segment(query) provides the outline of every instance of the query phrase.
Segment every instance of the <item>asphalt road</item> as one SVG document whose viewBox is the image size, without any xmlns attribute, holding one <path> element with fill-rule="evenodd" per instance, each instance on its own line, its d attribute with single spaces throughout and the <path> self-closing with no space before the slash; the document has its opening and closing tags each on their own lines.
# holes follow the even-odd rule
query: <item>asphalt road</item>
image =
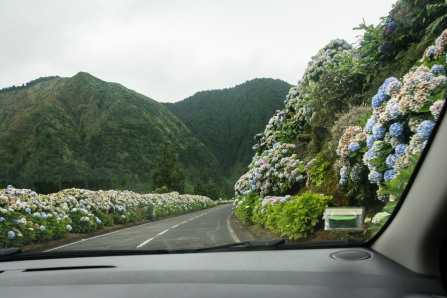
<svg viewBox="0 0 447 298">
<path fill-rule="evenodd" d="M 236 225 L 233 218 L 232 205 L 228 204 L 188 214 L 170 218 L 124 229 L 105 234 L 84 239 L 75 242 L 50 249 L 46 251 L 100 250 L 130 250 L 141 249 L 145 250 L 162 249 L 189 249 L 214 246 L 254 239 L 253 236 L 241 230 L 240 226 Z"/>
</svg>

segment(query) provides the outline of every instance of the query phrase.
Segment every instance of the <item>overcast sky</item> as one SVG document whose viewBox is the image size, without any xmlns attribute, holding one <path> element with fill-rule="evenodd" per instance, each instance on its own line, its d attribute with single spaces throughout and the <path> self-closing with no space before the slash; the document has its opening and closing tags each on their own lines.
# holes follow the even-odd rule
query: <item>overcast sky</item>
<svg viewBox="0 0 447 298">
<path fill-rule="evenodd" d="M 118 83 L 161 102 L 182 100 L 198 91 L 231 87 L 251 79 L 265 77 L 282 79 L 294 85 L 300 79 L 310 58 L 333 38 L 342 38 L 353 44 L 361 31 L 351 30 L 365 19 L 367 24 L 377 24 L 382 16 L 386 16 L 395 0 L 306 0 L 268 0 L 183 1 L 165 0 L 156 1 L 140 0 L 53 0 L 0 0 L 0 88 L 23 84 L 39 77 L 56 75 L 68 78 L 83 70 L 103 80 Z"/>
</svg>

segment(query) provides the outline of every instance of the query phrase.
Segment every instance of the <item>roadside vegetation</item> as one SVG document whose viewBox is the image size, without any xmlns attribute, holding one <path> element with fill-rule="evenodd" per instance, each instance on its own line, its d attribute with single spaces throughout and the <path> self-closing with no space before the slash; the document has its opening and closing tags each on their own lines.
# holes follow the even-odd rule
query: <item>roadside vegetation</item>
<svg viewBox="0 0 447 298">
<path fill-rule="evenodd" d="M 396 2 L 389 14 L 377 26 L 362 24 L 357 29 L 364 32 L 357 46 L 353 46 L 340 39 L 333 39 L 310 60 L 303 76 L 284 98 L 284 108 L 273 115 L 262 132 L 256 135 L 255 154 L 246 172 L 235 184 L 234 213 L 246 224 L 260 224 L 284 237 L 296 240 L 307 237 L 316 230 L 322 230 L 322 212 L 326 206 L 362 206 L 367 210 L 363 233 L 343 233 L 343 237 L 370 237 L 386 222 L 399 200 L 428 140 L 444 105 L 447 89 L 446 66 L 447 30 L 447 4 L 443 1 L 414 1 L 404 0 Z M 331 233 L 326 233 L 327 238 L 331 240 Z"/>
<path fill-rule="evenodd" d="M 82 189 L 65 189 L 53 194 L 43 195 L 28 189 L 18 189 L 10 185 L 7 189 L 0 189 L 0 247 L 19 247 L 26 245 L 45 242 L 61 238 L 70 233 L 88 233 L 114 225 L 122 225 L 147 220 L 157 220 L 166 217 L 179 215 L 212 207 L 230 202 L 221 200 L 214 201 L 204 196 L 188 195 L 181 195 L 176 192 L 161 194 L 140 194 L 129 191 L 118 191 L 114 190 L 104 191 L 94 191 Z"/>
</svg>

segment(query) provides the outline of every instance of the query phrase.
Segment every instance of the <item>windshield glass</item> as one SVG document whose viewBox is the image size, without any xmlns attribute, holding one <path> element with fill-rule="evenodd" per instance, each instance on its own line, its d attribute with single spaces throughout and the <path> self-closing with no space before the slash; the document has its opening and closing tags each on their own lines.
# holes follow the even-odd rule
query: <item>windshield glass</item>
<svg viewBox="0 0 447 298">
<path fill-rule="evenodd" d="M 223 1 L 219 3 L 204 1 L 112 1 L 77 1 L 72 3 L 56 1 L 4 1 L 0 3 L 0 35 L 3 41 L 0 54 L 0 248 L 18 247 L 31 252 L 98 250 L 178 250 L 202 248 L 260 239 L 283 238 L 288 242 L 330 241 L 357 238 L 367 242 L 381 229 L 395 209 L 425 148 L 430 144 L 437 121 L 442 117 L 446 91 L 447 7 L 444 0 L 355 1 L 338 2 L 318 1 Z"/>
</svg>

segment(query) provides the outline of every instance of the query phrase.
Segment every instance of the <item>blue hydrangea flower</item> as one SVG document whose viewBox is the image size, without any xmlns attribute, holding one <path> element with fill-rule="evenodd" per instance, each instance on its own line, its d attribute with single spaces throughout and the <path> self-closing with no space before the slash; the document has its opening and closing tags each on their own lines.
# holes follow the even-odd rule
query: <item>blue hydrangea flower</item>
<svg viewBox="0 0 447 298">
<path fill-rule="evenodd" d="M 402 135 L 403 131 L 403 127 L 402 126 L 399 122 L 395 122 L 397 123 L 393 123 L 390 127 L 389 130 L 391 137 L 395 137 L 396 138 Z"/>
<path fill-rule="evenodd" d="M 373 131 L 372 131 L 374 136 L 377 140 L 381 140 L 385 137 L 386 129 L 386 128 L 379 123 L 376 123 L 373 127 Z"/>
<path fill-rule="evenodd" d="M 326 53 L 331 53 L 332 51 L 332 49 L 328 49 L 327 48 Z"/>
<path fill-rule="evenodd" d="M 101 224 L 101 220 L 97 217 L 96 218 L 96 222 L 97 224 Z"/>
<path fill-rule="evenodd" d="M 348 181 L 346 179 L 341 178 L 339 181 L 340 186 L 341 185 L 343 185 Z"/>
<path fill-rule="evenodd" d="M 402 113 L 401 112 L 398 104 L 395 104 L 390 107 L 389 112 L 390 117 L 392 120 L 396 120 Z"/>
<path fill-rule="evenodd" d="M 368 178 L 370 182 L 375 183 L 379 182 L 383 180 L 383 174 L 374 170 L 369 173 Z"/>
<path fill-rule="evenodd" d="M 15 237 L 15 233 L 12 231 L 8 231 L 7 236 L 9 239 L 13 239 Z"/>
<path fill-rule="evenodd" d="M 287 199 L 284 198 L 280 199 L 281 204 L 282 203 L 285 203 L 287 201 L 285 200 Z"/>
<path fill-rule="evenodd" d="M 41 215 L 43 219 L 47 219 L 48 217 L 49 216 L 45 213 L 43 211 Z"/>
<path fill-rule="evenodd" d="M 433 55 L 434 57 L 435 51 L 436 53 L 437 47 L 435 46 L 430 46 L 426 54 L 426 57 L 431 58 Z"/>
<path fill-rule="evenodd" d="M 45 226 L 41 225 L 39 229 L 40 229 L 40 231 L 44 232 L 46 230 Z"/>
<path fill-rule="evenodd" d="M 367 147 L 370 148 L 372 147 L 377 140 L 374 136 L 375 135 L 367 135 Z"/>
<path fill-rule="evenodd" d="M 21 222 L 19 220 L 15 219 L 14 219 L 11 221 L 15 224 L 19 224 Z"/>
<path fill-rule="evenodd" d="M 396 146 L 395 148 L 395 152 L 398 156 L 399 155 L 405 154 L 405 151 L 408 145 L 406 144 L 400 144 Z"/>
<path fill-rule="evenodd" d="M 380 92 L 373 96 L 372 101 L 372 107 L 377 111 L 380 106 L 386 99 L 386 93 L 384 92 Z"/>
<path fill-rule="evenodd" d="M 373 116 L 371 116 L 367 121 L 366 125 L 365 126 L 365 132 L 370 133 L 372 133 L 372 129 L 374 125 L 376 122 L 376 118 Z"/>
<path fill-rule="evenodd" d="M 26 209 L 25 207 L 25 212 L 29 214 L 31 213 L 31 209 L 27 207 Z"/>
<path fill-rule="evenodd" d="M 297 182 L 303 179 L 304 178 L 303 175 L 299 175 L 296 179 Z"/>
<path fill-rule="evenodd" d="M 290 94 L 286 95 L 286 100 L 287 100 L 291 97 L 288 95 Z"/>
<path fill-rule="evenodd" d="M 33 217 L 38 218 L 40 217 L 40 214 L 36 212 L 36 213 L 33 214 Z"/>
<path fill-rule="evenodd" d="M 398 155 L 394 154 L 389 154 L 386 159 L 386 164 L 389 169 L 392 169 L 398 158 Z"/>
<path fill-rule="evenodd" d="M 75 209 L 74 207 L 71 211 L 74 213 L 78 212 L 77 211 L 76 207 Z"/>
<path fill-rule="evenodd" d="M 382 93 L 386 95 L 386 90 L 388 86 L 391 82 L 398 81 L 399 81 L 398 79 L 394 77 L 389 77 L 391 78 L 387 78 L 384 82 L 381 87 L 379 87 L 378 93 Z"/>
<path fill-rule="evenodd" d="M 348 149 L 349 151 L 354 152 L 360 149 L 360 145 L 358 143 L 354 142 L 350 144 L 349 143 Z"/>
<path fill-rule="evenodd" d="M 298 92 L 297 91 L 293 91 L 292 94 L 293 96 L 297 96 L 298 94 Z"/>
<path fill-rule="evenodd" d="M 283 100 L 285 101 L 282 103 L 287 104 L 287 100 Z"/>
<path fill-rule="evenodd" d="M 265 209 L 263 208 L 261 211 L 262 215 L 263 214 L 265 213 Z"/>
<path fill-rule="evenodd" d="M 443 74 L 445 71 L 443 66 L 441 65 L 433 65 L 430 70 L 433 74 Z"/>
<path fill-rule="evenodd" d="M 424 120 L 417 128 L 417 135 L 420 139 L 427 140 L 430 135 L 435 125 L 435 123 L 429 120 Z"/>
<path fill-rule="evenodd" d="M 391 169 L 389 170 L 387 170 L 384 174 L 384 181 L 386 181 L 393 180 L 395 176 L 395 171 Z"/>
<path fill-rule="evenodd" d="M 4 217 L 0 217 L 0 222 L 6 221 L 5 220 L 5 218 Z"/>
<path fill-rule="evenodd" d="M 16 192 L 16 194 L 21 194 L 22 192 L 22 190 L 21 189 L 17 189 Z"/>
<path fill-rule="evenodd" d="M 387 25 L 387 29 L 391 31 L 395 30 L 396 28 L 396 23 L 393 21 L 389 22 Z"/>
<path fill-rule="evenodd" d="M 349 175 L 349 167 L 347 166 L 343 166 L 340 170 L 340 177 L 344 179 L 348 179 Z"/>
</svg>

